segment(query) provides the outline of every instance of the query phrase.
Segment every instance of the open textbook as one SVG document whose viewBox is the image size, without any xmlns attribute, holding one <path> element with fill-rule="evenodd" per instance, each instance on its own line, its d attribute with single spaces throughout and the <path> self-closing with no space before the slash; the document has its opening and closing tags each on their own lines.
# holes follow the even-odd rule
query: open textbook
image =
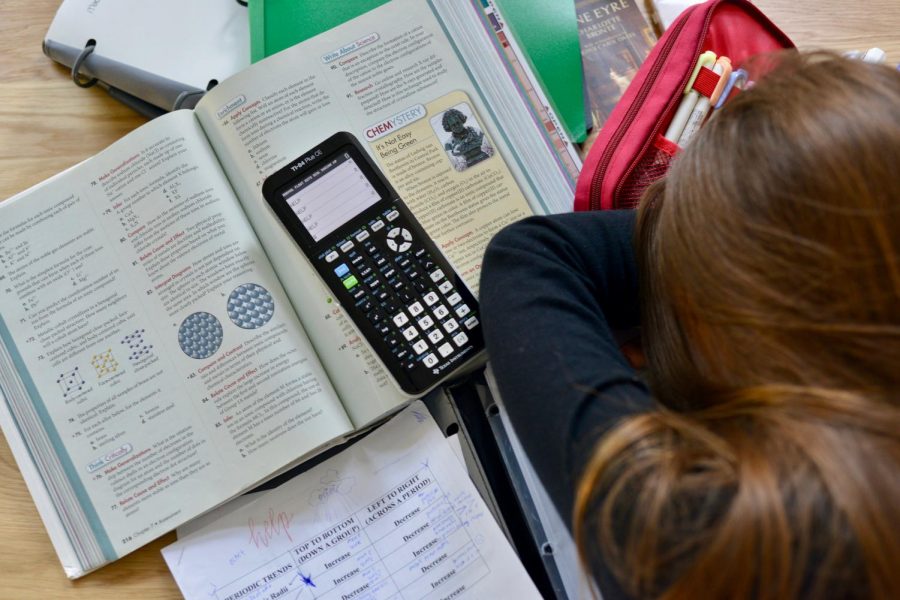
<svg viewBox="0 0 900 600">
<path fill-rule="evenodd" d="M 177 111 L 146 124 L 96 156 L 0 205 L 0 244 L 0 421 L 68 576 L 76 577 L 130 552 L 407 402 L 263 200 L 260 186 L 267 175 L 339 130 L 358 138 L 468 285 L 476 292 L 482 252 L 491 235 L 506 224 L 534 213 L 563 211 L 570 206 L 574 182 L 552 150 L 544 130 L 509 78 L 499 51 L 493 46 L 477 2 L 397 0 L 263 61 L 219 84 L 191 111 Z M 468 167 L 453 160 L 440 119 L 449 108 L 461 112 L 491 147 L 490 157 Z"/>
<path fill-rule="evenodd" d="M 190 600 L 255 598 L 266 600 L 283 597 L 300 599 L 361 598 L 378 599 L 407 598 L 540 598 L 536 588 L 422 402 L 413 403 L 384 426 L 350 448 L 275 489 L 250 496 L 251 500 L 207 523 L 179 541 L 163 549 L 163 555 L 184 596 Z"/>
</svg>

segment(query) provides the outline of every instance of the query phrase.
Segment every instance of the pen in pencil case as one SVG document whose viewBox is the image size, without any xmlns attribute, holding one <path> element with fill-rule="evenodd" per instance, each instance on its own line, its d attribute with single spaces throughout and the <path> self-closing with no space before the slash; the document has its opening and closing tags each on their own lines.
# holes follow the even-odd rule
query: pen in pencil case
<svg viewBox="0 0 900 600">
<path fill-rule="evenodd" d="M 717 103 L 730 76 L 732 71 L 731 60 L 727 57 L 722 56 L 717 59 L 712 71 L 718 76 L 718 80 L 709 96 L 702 94 L 695 106 L 678 140 L 678 146 L 685 147 L 700 128 L 708 115 L 713 104 Z"/>
<path fill-rule="evenodd" d="M 749 79 L 749 75 L 747 71 L 743 69 L 737 69 L 732 72 L 727 81 L 718 99 L 714 106 L 714 110 L 720 109 L 726 102 L 734 90 L 743 90 L 747 84 Z"/>
<path fill-rule="evenodd" d="M 682 99 L 671 122 L 664 135 L 665 138 L 675 143 L 679 138 L 689 117 L 695 106 L 700 96 L 699 92 L 693 87 L 697 79 L 701 74 L 701 70 L 705 67 L 709 70 L 714 64 L 716 60 L 716 54 L 710 51 L 707 51 L 701 54 L 695 66 L 691 76 L 683 93 Z"/>
</svg>

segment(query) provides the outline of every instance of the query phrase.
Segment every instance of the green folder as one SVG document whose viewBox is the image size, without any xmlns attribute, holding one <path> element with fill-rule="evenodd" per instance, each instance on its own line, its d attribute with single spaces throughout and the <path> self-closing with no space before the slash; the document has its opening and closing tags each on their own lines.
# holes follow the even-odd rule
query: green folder
<svg viewBox="0 0 900 600">
<path fill-rule="evenodd" d="M 494 0 L 512 33 L 523 49 L 532 68 L 569 138 L 576 143 L 586 139 L 586 126 L 583 76 L 579 35 L 574 0 Z"/>
<path fill-rule="evenodd" d="M 256 62 L 264 58 L 328 30 L 386 3 L 389 0 L 339 0 L 335 1 L 295 0 L 249 0 L 250 39 L 251 45 L 251 62 Z"/>
<path fill-rule="evenodd" d="M 586 132 L 582 66 L 574 0 L 495 0 L 513 34 L 526 54 L 531 66 L 569 138 L 577 143 L 585 140 Z M 251 50 L 251 61 L 255 62 L 343 23 L 383 4 L 390 0 L 344 0 L 330 1 L 294 0 L 249 0 L 249 11 Z"/>
</svg>

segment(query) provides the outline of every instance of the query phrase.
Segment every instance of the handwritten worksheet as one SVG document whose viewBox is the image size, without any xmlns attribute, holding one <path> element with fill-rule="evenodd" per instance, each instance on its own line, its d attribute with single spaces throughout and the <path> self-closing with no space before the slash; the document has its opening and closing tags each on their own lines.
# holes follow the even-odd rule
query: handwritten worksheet
<svg viewBox="0 0 900 600">
<path fill-rule="evenodd" d="M 416 401 L 378 430 L 340 454 L 271 491 L 265 492 L 164 549 L 162 553 L 185 597 L 191 600 L 296 600 L 395 600 L 465 598 L 541 598 L 535 587 L 424 405 Z"/>
</svg>

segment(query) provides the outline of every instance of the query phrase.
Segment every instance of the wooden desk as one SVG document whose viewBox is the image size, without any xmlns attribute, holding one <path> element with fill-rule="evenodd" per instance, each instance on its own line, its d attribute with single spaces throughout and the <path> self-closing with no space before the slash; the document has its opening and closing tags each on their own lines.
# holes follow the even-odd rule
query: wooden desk
<svg viewBox="0 0 900 600">
<path fill-rule="evenodd" d="M 5 0 L 0 7 L 0 199 L 5 199 L 89 157 L 143 123 L 144 119 L 110 98 L 101 89 L 80 90 L 73 85 L 66 70 L 54 64 L 41 53 L 41 42 L 60 0 Z M 107 567 L 76 582 L 67 581 L 4 438 L 0 443 L 0 574 L 0 598 L 171 598 L 180 596 L 158 551 L 176 538 L 172 533 Z M 757 4 L 803 48 L 825 47 L 839 50 L 862 49 L 877 46 L 885 50 L 893 63 L 900 62 L 900 4 L 895 0 L 871 0 L 863 4 L 837 0 L 757 0 Z"/>
</svg>

